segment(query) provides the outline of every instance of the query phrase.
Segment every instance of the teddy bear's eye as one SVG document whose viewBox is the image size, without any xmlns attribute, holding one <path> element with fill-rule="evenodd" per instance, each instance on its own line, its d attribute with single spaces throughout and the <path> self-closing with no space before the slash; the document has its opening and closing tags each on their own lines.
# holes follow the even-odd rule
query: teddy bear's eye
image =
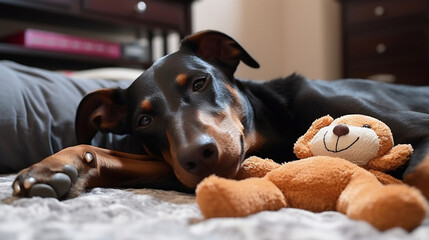
<svg viewBox="0 0 429 240">
<path fill-rule="evenodd" d="M 362 126 L 364 127 L 362 128 L 367 128 L 371 129 L 371 126 L 367 124 L 366 124 Z"/>
</svg>

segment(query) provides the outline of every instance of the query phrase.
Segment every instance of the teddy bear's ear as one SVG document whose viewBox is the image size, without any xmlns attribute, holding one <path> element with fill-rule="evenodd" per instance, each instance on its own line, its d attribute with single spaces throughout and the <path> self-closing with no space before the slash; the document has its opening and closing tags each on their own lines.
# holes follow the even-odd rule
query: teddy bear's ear
<svg viewBox="0 0 429 240">
<path fill-rule="evenodd" d="M 294 152 L 297 157 L 301 159 L 313 156 L 313 154 L 310 149 L 310 143 L 311 141 L 317 133 L 318 131 L 324 127 L 329 126 L 334 120 L 331 116 L 327 115 L 325 116 L 320 118 L 314 121 L 307 132 L 302 136 L 298 139 L 294 146 Z"/>
</svg>

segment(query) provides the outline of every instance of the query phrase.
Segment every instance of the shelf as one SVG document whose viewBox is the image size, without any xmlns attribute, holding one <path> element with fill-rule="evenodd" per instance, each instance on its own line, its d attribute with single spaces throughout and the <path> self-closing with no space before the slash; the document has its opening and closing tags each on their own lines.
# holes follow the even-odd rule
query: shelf
<svg viewBox="0 0 429 240">
<path fill-rule="evenodd" d="M 169 52 L 167 41 L 170 34 L 177 34 L 182 38 L 191 32 L 191 4 L 193 0 L 144 0 L 149 9 L 142 13 L 136 12 L 135 6 L 140 0 L 127 0 L 126 4 L 119 0 L 40 0 L 36 1 L 22 0 L 0 0 L 0 23 L 4 21 L 6 28 L 0 31 L 2 37 L 13 34 L 14 30 L 19 31 L 30 28 L 74 35 L 84 37 L 103 36 L 99 39 L 107 40 L 111 37 L 116 37 L 115 42 L 130 44 L 134 41 L 147 41 L 149 50 L 148 59 L 153 60 L 152 52 L 165 54 Z M 0 42 L 0 58 L 18 62 L 23 64 L 52 70 L 61 69 L 77 70 L 101 67 L 123 67 L 146 68 L 152 64 L 141 60 L 123 59 L 114 59 L 34 49 Z M 162 42 L 154 47 L 152 42 Z M 47 4 L 52 2 L 56 4 Z"/>
<path fill-rule="evenodd" d="M 23 60 L 26 61 L 33 66 L 42 67 L 50 66 L 50 68 L 61 67 L 67 69 L 67 67 L 75 69 L 84 69 L 89 67 L 106 66 L 131 67 L 136 68 L 146 68 L 152 64 L 149 62 L 145 62 L 129 59 L 116 59 L 82 55 L 50 51 L 41 50 L 28 48 L 12 44 L 4 43 L 0 43 L 0 55 L 1 59 L 7 59 L 14 60 L 19 59 L 21 63 Z M 55 66 L 51 65 L 55 62 Z M 39 60 L 43 59 L 43 61 Z"/>
</svg>

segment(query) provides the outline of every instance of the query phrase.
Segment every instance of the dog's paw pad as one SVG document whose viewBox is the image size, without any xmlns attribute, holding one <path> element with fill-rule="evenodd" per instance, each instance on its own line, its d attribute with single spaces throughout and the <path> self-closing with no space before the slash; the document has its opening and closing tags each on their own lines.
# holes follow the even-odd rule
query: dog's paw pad
<svg viewBox="0 0 429 240">
<path fill-rule="evenodd" d="M 63 171 L 70 179 L 72 183 L 76 182 L 76 181 L 78 177 L 78 171 L 74 166 L 70 165 L 64 165 L 63 170 Z"/>
<path fill-rule="evenodd" d="M 67 175 L 63 173 L 55 173 L 51 178 L 49 182 L 49 184 L 55 191 L 57 197 L 60 198 L 64 196 L 70 189 L 72 185 L 72 183 L 71 178 Z"/>
<path fill-rule="evenodd" d="M 40 183 L 38 183 L 31 187 L 28 194 L 29 197 L 34 197 L 53 198 L 57 198 L 57 195 L 54 189 L 50 186 L 46 184 Z"/>
<path fill-rule="evenodd" d="M 59 199 L 65 198 L 70 190 L 76 182 L 79 175 L 78 171 L 76 167 L 71 165 L 64 165 L 61 171 L 51 171 L 44 168 L 40 168 L 39 166 L 28 169 L 25 170 L 18 175 L 12 186 L 13 190 L 13 195 L 19 197 L 32 197 L 36 196 L 41 197 L 51 197 Z"/>
</svg>

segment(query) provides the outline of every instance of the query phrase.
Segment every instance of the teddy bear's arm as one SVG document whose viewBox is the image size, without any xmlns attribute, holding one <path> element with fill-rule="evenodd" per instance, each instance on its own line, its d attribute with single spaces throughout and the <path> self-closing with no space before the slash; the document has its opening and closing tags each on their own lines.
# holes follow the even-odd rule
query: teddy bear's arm
<svg viewBox="0 0 429 240">
<path fill-rule="evenodd" d="M 329 126 L 334 120 L 331 116 L 327 115 L 325 116 L 320 118 L 314 121 L 307 132 L 302 136 L 298 139 L 294 146 L 294 152 L 297 157 L 301 159 L 302 159 L 313 156 L 313 155 L 310 149 L 310 143 L 311 141 L 317 133 L 318 131 L 324 127 Z"/>
<path fill-rule="evenodd" d="M 390 171 L 394 170 L 403 165 L 407 162 L 410 156 L 413 152 L 413 147 L 409 144 L 399 144 L 395 146 L 388 152 L 388 153 L 381 157 L 373 160 L 369 163 L 369 168 L 383 172 Z"/>
<path fill-rule="evenodd" d="M 254 177 L 262 178 L 263 177 L 269 172 L 281 166 L 280 165 L 280 164 L 274 162 L 273 160 L 269 159 L 262 159 L 258 157 L 254 156 L 248 158 L 244 161 L 235 178 L 237 180 L 239 180 Z"/>
</svg>

